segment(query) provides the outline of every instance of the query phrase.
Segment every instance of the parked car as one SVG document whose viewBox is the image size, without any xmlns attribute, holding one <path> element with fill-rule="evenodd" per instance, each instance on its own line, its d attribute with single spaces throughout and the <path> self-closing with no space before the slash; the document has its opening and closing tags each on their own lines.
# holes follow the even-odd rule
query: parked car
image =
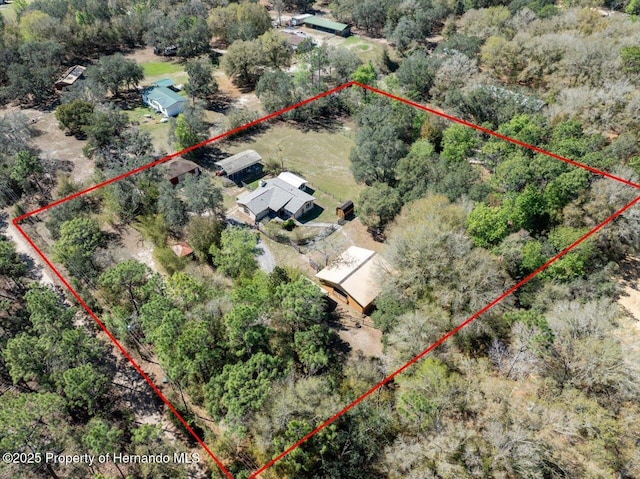
<svg viewBox="0 0 640 479">
<path fill-rule="evenodd" d="M 164 56 L 175 56 L 177 53 L 177 46 L 175 45 L 171 45 L 169 46 L 162 47 L 156 46 L 154 48 L 154 53 L 155 55 Z"/>
</svg>

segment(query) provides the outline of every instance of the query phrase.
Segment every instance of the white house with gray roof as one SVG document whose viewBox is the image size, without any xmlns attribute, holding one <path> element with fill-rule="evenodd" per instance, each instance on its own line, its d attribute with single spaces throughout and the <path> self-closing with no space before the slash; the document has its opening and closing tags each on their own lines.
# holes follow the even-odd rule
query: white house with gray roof
<svg viewBox="0 0 640 479">
<path fill-rule="evenodd" d="M 315 198 L 307 193 L 280 178 L 274 178 L 265 181 L 261 181 L 258 188 L 241 196 L 237 199 L 237 203 L 242 211 L 249 216 L 254 221 L 258 221 L 267 216 L 277 216 L 285 219 L 290 218 L 298 219 L 314 207 Z"/>
</svg>

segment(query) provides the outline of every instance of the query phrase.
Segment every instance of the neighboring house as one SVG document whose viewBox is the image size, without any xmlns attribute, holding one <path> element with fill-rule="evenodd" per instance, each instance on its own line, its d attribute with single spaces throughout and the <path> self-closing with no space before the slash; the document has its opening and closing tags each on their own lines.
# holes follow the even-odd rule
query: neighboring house
<svg viewBox="0 0 640 479">
<path fill-rule="evenodd" d="M 307 193 L 298 188 L 293 186 L 279 178 L 275 178 L 261 182 L 258 188 L 241 196 L 237 199 L 237 203 L 242 211 L 246 214 L 250 216 L 253 221 L 258 221 L 267 216 L 277 216 L 284 219 L 293 218 L 298 219 L 314 207 L 315 198 Z"/>
<path fill-rule="evenodd" d="M 61 90 L 66 87 L 74 84 L 78 79 L 82 78 L 85 71 L 87 67 L 77 65 L 70 68 L 61 79 L 57 81 L 54 85 L 56 90 Z"/>
<path fill-rule="evenodd" d="M 333 21 L 320 17 L 312 16 L 304 19 L 304 26 L 321 31 L 345 37 L 349 36 L 351 34 L 350 30 L 350 26 L 346 24 Z"/>
<path fill-rule="evenodd" d="M 184 181 L 184 180 L 189 174 L 197 176 L 201 173 L 199 166 L 194 162 L 181 158 L 176 158 L 165 163 L 166 169 L 165 177 L 171 184 L 176 185 Z"/>
<path fill-rule="evenodd" d="M 306 189 L 307 180 L 290 172 L 283 172 L 278 175 L 278 178 L 287 183 L 295 188 L 305 191 Z"/>
<path fill-rule="evenodd" d="M 215 164 L 219 169 L 217 175 L 220 176 L 225 176 L 234 181 L 239 182 L 243 177 L 260 172 L 262 167 L 262 158 L 255 150 L 246 150 L 237 154 L 215 163 Z"/>
<path fill-rule="evenodd" d="M 157 82 L 152 86 L 147 88 L 142 91 L 142 99 L 145 104 L 167 117 L 172 117 L 176 116 L 185 110 L 188 104 L 188 99 L 176 93 L 173 80 L 165 79 Z"/>
<path fill-rule="evenodd" d="M 322 288 L 327 291 L 332 298 L 349 306 L 360 313 L 369 314 L 373 308 L 375 299 L 382 291 L 381 280 L 385 271 L 391 270 L 388 263 L 376 252 L 355 246 L 351 246 L 329 265 L 315 275 L 320 281 Z"/>
</svg>

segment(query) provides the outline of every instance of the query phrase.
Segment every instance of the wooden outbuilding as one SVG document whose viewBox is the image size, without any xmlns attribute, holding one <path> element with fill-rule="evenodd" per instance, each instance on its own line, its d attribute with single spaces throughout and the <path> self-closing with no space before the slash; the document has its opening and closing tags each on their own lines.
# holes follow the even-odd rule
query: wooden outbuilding
<svg viewBox="0 0 640 479">
<path fill-rule="evenodd" d="M 79 79 L 83 77 L 86 67 L 79 65 L 75 65 L 68 70 L 62 78 L 57 81 L 54 86 L 56 90 L 61 90 L 67 87 L 72 85 Z"/>
<path fill-rule="evenodd" d="M 194 162 L 181 158 L 176 158 L 166 163 L 166 170 L 165 177 L 171 184 L 176 185 L 184 181 L 188 174 L 198 176 L 201 172 L 199 166 Z"/>
<path fill-rule="evenodd" d="M 354 214 L 354 204 L 351 200 L 347 200 L 347 201 L 340 205 L 336 209 L 336 214 L 339 219 L 346 219 Z"/>
<path fill-rule="evenodd" d="M 181 258 L 187 257 L 193 254 L 193 249 L 185 242 L 179 242 L 171 247 L 173 251 L 176 255 L 177 256 Z"/>
</svg>

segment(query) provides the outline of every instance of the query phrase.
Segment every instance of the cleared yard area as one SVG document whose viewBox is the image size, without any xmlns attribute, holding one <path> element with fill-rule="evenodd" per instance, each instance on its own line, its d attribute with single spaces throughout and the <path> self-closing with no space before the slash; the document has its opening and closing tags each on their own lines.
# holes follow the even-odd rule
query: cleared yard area
<svg viewBox="0 0 640 479">
<path fill-rule="evenodd" d="M 155 113 L 152 109 L 145 107 L 138 107 L 133 110 L 127 111 L 129 119 L 133 124 L 138 126 L 140 130 L 148 132 L 151 136 L 154 149 L 157 154 L 170 153 L 174 151 L 169 143 L 169 123 L 159 123 L 163 116 Z M 150 118 L 144 115 L 150 115 Z"/>
<path fill-rule="evenodd" d="M 329 42 L 330 45 L 347 48 L 357 55 L 363 62 L 374 62 L 381 57 L 383 51 L 383 47 L 379 42 L 358 36 L 352 36 L 347 38 L 337 37 L 333 37 Z"/>
<path fill-rule="evenodd" d="M 350 170 L 349 154 L 354 143 L 352 130 L 349 125 L 338 127 L 333 131 L 324 129 L 318 130 L 304 130 L 285 123 L 277 123 L 254 135 L 249 140 L 228 141 L 220 144 L 219 148 L 231 155 L 247 149 L 254 149 L 266 160 L 273 159 L 282 160 L 285 169 L 300 175 L 309 181 L 311 188 L 315 190 L 313 194 L 317 199 L 317 203 L 330 213 L 331 219 L 336 220 L 334 208 L 343 201 L 356 198 L 363 187 L 356 183 Z"/>
<path fill-rule="evenodd" d="M 145 77 L 154 77 L 184 71 L 184 67 L 181 65 L 176 63 L 165 61 L 149 61 L 139 64 L 143 69 Z"/>
<path fill-rule="evenodd" d="M 142 67 L 145 76 L 144 85 L 148 85 L 158 80 L 165 78 L 171 78 L 177 85 L 187 83 L 188 77 L 184 70 L 184 66 L 178 61 L 174 59 L 165 58 L 155 55 L 152 47 L 148 47 L 135 50 L 125 56 L 126 58 L 134 60 Z"/>
</svg>

